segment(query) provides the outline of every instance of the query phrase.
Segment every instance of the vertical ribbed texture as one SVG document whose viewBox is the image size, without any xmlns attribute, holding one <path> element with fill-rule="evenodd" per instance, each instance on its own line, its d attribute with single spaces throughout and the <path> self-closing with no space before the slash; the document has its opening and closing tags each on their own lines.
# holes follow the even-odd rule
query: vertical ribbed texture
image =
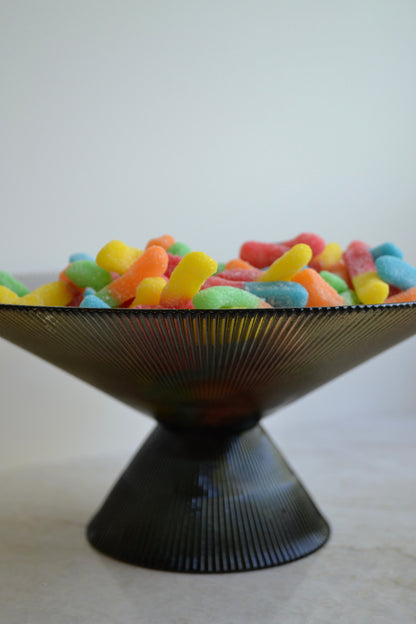
<svg viewBox="0 0 416 624">
<path fill-rule="evenodd" d="M 282 457 L 256 423 L 268 410 L 277 409 L 416 333 L 416 303 L 335 309 L 182 311 L 165 311 L 24 307 L 0 304 L 0 336 L 41 357 L 128 404 L 154 416 L 161 423 L 133 461 L 89 526 L 88 538 L 99 550 L 124 561 L 160 569 L 194 572 L 220 572 L 256 569 L 289 562 L 318 549 L 328 538 L 328 526 Z"/>
<path fill-rule="evenodd" d="M 243 425 L 252 419 L 254 413 L 260 414 L 290 402 L 404 339 L 416 333 L 416 304 L 330 309 L 281 310 L 159 311 L 113 310 L 93 310 L 70 308 L 28 308 L 16 306 L 0 306 L 0 335 L 129 404 L 154 416 L 164 424 L 201 426 Z"/>
<path fill-rule="evenodd" d="M 117 559 L 140 566 L 182 572 L 227 572 L 253 570 L 287 563 L 311 553 L 324 544 L 329 535 L 329 528 L 301 484 L 259 425 L 247 431 L 226 436 L 216 431 L 173 432 L 159 426 L 151 435 L 120 479 L 88 527 L 88 538 L 97 549 Z"/>
</svg>

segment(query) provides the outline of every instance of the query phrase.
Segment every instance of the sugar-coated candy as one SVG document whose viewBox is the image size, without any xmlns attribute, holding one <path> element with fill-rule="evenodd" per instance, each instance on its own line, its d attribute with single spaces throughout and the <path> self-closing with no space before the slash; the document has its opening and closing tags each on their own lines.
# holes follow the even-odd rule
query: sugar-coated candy
<svg viewBox="0 0 416 624">
<path fill-rule="evenodd" d="M 148 277 L 143 279 L 137 287 L 135 297 L 133 301 L 130 305 L 130 307 L 135 307 L 139 305 L 144 305 L 155 306 L 159 305 L 161 293 L 167 282 L 167 280 L 162 277 Z"/>
<path fill-rule="evenodd" d="M 350 306 L 357 305 L 360 303 L 360 302 L 354 290 L 349 288 L 340 293 L 344 300 L 344 305 Z"/>
<path fill-rule="evenodd" d="M 210 277 L 202 284 L 201 289 L 202 290 L 209 288 L 213 286 L 231 286 L 243 289 L 248 282 L 243 281 L 239 280 L 235 280 L 227 279 L 218 275 L 214 274 L 214 275 Z"/>
<path fill-rule="evenodd" d="M 123 304 L 127 301 L 135 297 L 136 290 L 141 281 L 147 277 L 160 277 L 166 271 L 168 264 L 168 255 L 164 248 L 158 245 L 154 245 L 147 248 L 130 267 L 125 273 L 97 292 L 96 295 L 104 301 L 111 307 L 117 307 Z"/>
<path fill-rule="evenodd" d="M 157 246 L 162 247 L 167 251 L 175 242 L 175 238 L 169 234 L 166 234 L 149 240 L 146 245 L 146 249 L 152 246 Z"/>
<path fill-rule="evenodd" d="M 381 256 L 386 256 L 384 255 L 393 256 L 402 259 L 404 255 L 402 251 L 398 246 L 391 242 L 387 242 L 370 249 L 370 251 L 374 260 Z"/>
<path fill-rule="evenodd" d="M 224 270 L 232 270 L 236 269 L 251 270 L 254 268 L 251 264 L 240 258 L 234 258 L 225 263 Z"/>
<path fill-rule="evenodd" d="M 235 269 L 225 269 L 221 272 L 217 272 L 216 275 L 223 278 L 228 280 L 243 281 L 254 281 L 263 275 L 264 271 L 256 268 L 248 269 L 244 269 L 239 268 Z"/>
<path fill-rule="evenodd" d="M 218 274 L 225 270 L 226 270 L 226 262 L 218 262 L 217 267 L 216 273 L 214 274 Z"/>
<path fill-rule="evenodd" d="M 112 277 L 109 271 L 102 268 L 93 260 L 79 260 L 72 263 L 65 269 L 64 274 L 72 283 L 81 288 L 91 287 L 98 291 L 103 288 L 112 281 Z"/>
<path fill-rule="evenodd" d="M 342 246 L 335 242 L 327 244 L 322 252 L 314 257 L 310 268 L 314 268 L 319 271 L 324 270 L 329 270 L 333 266 L 337 264 L 342 258 L 343 251 Z"/>
<path fill-rule="evenodd" d="M 400 292 L 386 299 L 385 303 L 403 303 L 416 301 L 416 287 L 412 287 L 408 289 Z"/>
<path fill-rule="evenodd" d="M 241 308 L 256 308 L 269 307 L 263 300 L 254 294 L 231 286 L 213 286 L 213 287 L 200 291 L 193 297 L 193 304 L 195 309 L 218 309 Z"/>
<path fill-rule="evenodd" d="M 307 306 L 313 307 L 330 306 L 341 306 L 345 304 L 344 298 L 329 284 L 322 278 L 318 272 L 310 268 L 306 268 L 295 275 L 292 279 L 303 286 L 307 290 L 309 295 L 308 297 Z"/>
<path fill-rule="evenodd" d="M 416 268 L 412 266 L 400 258 L 390 255 L 384 255 L 378 257 L 375 261 L 376 270 L 380 278 L 389 284 L 394 286 L 402 290 L 406 290 L 416 285 Z"/>
<path fill-rule="evenodd" d="M 352 241 L 344 252 L 343 257 L 351 278 L 354 289 L 361 303 L 366 304 L 379 304 L 384 302 L 389 293 L 389 288 L 388 284 L 380 279 L 370 250 L 366 244 L 360 241 Z"/>
<path fill-rule="evenodd" d="M 279 258 L 274 261 L 272 265 L 257 278 L 260 281 L 282 281 L 289 280 L 308 264 L 312 257 L 312 251 L 310 246 L 300 243 L 301 244 L 296 244 Z"/>
<path fill-rule="evenodd" d="M 54 306 L 63 307 L 69 304 L 73 297 L 74 292 L 69 284 L 58 280 L 41 286 L 29 293 L 19 298 L 16 304 L 21 305 L 32 305 L 36 306 L 40 305 L 45 306 Z"/>
<path fill-rule="evenodd" d="M 28 288 L 19 280 L 6 271 L 0 271 L 0 285 L 6 287 L 15 293 L 20 297 L 25 295 L 29 293 L 30 289 Z"/>
<path fill-rule="evenodd" d="M 273 307 L 277 308 L 286 307 L 290 308 L 295 307 L 306 307 L 308 299 L 308 291 L 300 284 L 290 281 L 277 281 L 273 282 L 247 282 L 243 285 L 245 290 L 254 294 L 264 300 Z"/>
<path fill-rule="evenodd" d="M 177 241 L 167 249 L 168 253 L 172 254 L 173 255 L 177 255 L 182 257 L 184 256 L 191 251 L 191 249 L 187 244 L 182 242 Z"/>
<path fill-rule="evenodd" d="M 82 252 L 76 252 L 72 254 L 71 254 L 69 258 L 69 263 L 72 263 L 81 260 L 85 260 L 94 261 L 94 259 L 90 254 Z"/>
<path fill-rule="evenodd" d="M 304 244 L 310 247 L 312 252 L 312 256 L 317 256 L 323 252 L 325 248 L 325 242 L 323 238 L 314 233 L 305 232 L 298 235 L 295 238 L 279 243 L 284 246 L 291 248 L 296 245 L 300 244 Z"/>
<path fill-rule="evenodd" d="M 289 246 L 276 243 L 266 243 L 255 241 L 248 241 L 242 245 L 240 249 L 240 258 L 257 268 L 262 268 L 269 267 L 274 261 L 282 256 L 289 248 Z"/>
<path fill-rule="evenodd" d="M 111 307 L 107 304 L 101 299 L 100 298 L 93 294 L 89 294 L 83 298 L 79 305 L 79 307 L 92 308 L 109 308 Z"/>
<path fill-rule="evenodd" d="M 192 251 L 190 247 L 167 234 L 148 240 L 144 247 L 131 247 L 118 240 L 111 240 L 98 251 L 95 257 L 79 252 L 69 255 L 69 264 L 61 270 L 56 281 L 41 286 L 32 291 L 7 271 L 0 271 L 0 305 L 63 306 L 87 308 L 127 308 L 134 310 L 249 308 L 293 308 L 416 303 L 416 268 L 404 260 L 403 251 L 391 241 L 373 245 L 354 239 L 344 250 L 338 242 L 326 243 L 323 238 L 314 233 L 304 232 L 294 237 L 275 242 L 248 241 L 242 244 L 238 256 L 231 255 L 228 261 L 218 263 L 214 258 L 201 251 Z"/>
<path fill-rule="evenodd" d="M 348 285 L 344 279 L 338 275 L 329 271 L 322 270 L 320 272 L 320 276 L 334 288 L 338 293 L 342 293 L 348 289 Z"/>
<path fill-rule="evenodd" d="M 118 240 L 112 240 L 103 247 L 98 253 L 96 257 L 96 263 L 103 269 L 111 273 L 114 272 L 120 275 L 124 274 L 143 252 L 142 250 L 127 245 L 123 242 Z"/>
<path fill-rule="evenodd" d="M 194 251 L 187 254 L 183 257 L 172 273 L 168 282 L 162 291 L 160 299 L 160 305 L 170 308 L 177 308 L 189 307 L 193 299 L 198 292 L 205 281 L 214 274 L 217 268 L 217 264 L 215 260 L 203 252 Z"/>
<path fill-rule="evenodd" d="M 3 304 L 16 304 L 19 299 L 19 295 L 15 292 L 6 286 L 0 285 L 0 303 Z"/>
</svg>

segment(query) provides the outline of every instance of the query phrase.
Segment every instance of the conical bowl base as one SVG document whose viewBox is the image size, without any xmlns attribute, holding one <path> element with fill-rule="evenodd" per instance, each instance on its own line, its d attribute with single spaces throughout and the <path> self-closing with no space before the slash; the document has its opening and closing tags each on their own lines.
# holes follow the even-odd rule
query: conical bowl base
<svg viewBox="0 0 416 624">
<path fill-rule="evenodd" d="M 102 553 L 131 564 L 163 570 L 182 572 L 229 572 L 253 570 L 284 564 L 308 555 L 323 545 L 329 537 L 329 527 L 301 483 L 261 427 L 257 425 L 247 431 L 224 434 L 223 430 L 185 432 L 172 431 L 158 425 L 114 487 L 101 508 L 89 524 L 87 533 L 90 543 Z"/>
</svg>

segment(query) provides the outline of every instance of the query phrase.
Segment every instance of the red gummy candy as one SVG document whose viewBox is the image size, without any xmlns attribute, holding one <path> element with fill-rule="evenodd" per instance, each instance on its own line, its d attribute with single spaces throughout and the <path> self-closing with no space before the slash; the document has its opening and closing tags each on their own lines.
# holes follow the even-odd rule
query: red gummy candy
<svg viewBox="0 0 416 624">
<path fill-rule="evenodd" d="M 273 262 L 284 254 L 290 248 L 286 244 L 270 243 L 265 243 L 254 241 L 247 241 L 242 246 L 240 250 L 240 258 L 248 262 L 253 266 L 260 269 L 262 268 L 269 267 Z"/>
<path fill-rule="evenodd" d="M 319 255 L 324 251 L 326 244 L 323 238 L 313 233 L 306 232 L 300 234 L 294 238 L 283 242 L 279 244 L 286 246 L 290 248 L 298 244 L 306 244 L 311 248 L 313 257 Z"/>
</svg>

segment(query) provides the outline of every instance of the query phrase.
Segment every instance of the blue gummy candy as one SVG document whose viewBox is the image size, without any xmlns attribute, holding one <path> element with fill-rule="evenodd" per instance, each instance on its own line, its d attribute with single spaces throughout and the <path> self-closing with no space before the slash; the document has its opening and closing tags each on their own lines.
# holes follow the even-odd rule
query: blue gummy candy
<svg viewBox="0 0 416 624">
<path fill-rule="evenodd" d="M 83 294 L 84 296 L 84 298 L 91 295 L 95 295 L 96 294 L 96 290 L 94 288 L 90 287 L 86 287 Z"/>
<path fill-rule="evenodd" d="M 95 295 L 93 294 L 88 294 L 82 301 L 79 307 L 88 308 L 108 308 L 111 307 L 107 304 L 101 299 Z"/>
<path fill-rule="evenodd" d="M 95 260 L 92 256 L 86 253 L 81 252 L 77 252 L 77 253 L 72 254 L 69 259 L 69 263 L 72 263 L 81 260 Z"/>
<path fill-rule="evenodd" d="M 402 259 L 404 255 L 402 251 L 392 242 L 387 242 L 373 248 L 370 250 L 374 260 L 375 260 L 379 257 L 384 256 L 393 256 Z"/>
<path fill-rule="evenodd" d="M 375 263 L 378 275 L 384 281 L 402 290 L 406 290 L 416 285 L 416 268 L 407 263 L 399 258 L 389 255 L 385 255 L 376 259 Z"/>
<path fill-rule="evenodd" d="M 308 299 L 308 291 L 302 285 L 295 282 L 284 281 L 264 282 L 245 282 L 244 289 L 261 298 L 274 307 L 279 308 L 306 307 Z"/>
</svg>

